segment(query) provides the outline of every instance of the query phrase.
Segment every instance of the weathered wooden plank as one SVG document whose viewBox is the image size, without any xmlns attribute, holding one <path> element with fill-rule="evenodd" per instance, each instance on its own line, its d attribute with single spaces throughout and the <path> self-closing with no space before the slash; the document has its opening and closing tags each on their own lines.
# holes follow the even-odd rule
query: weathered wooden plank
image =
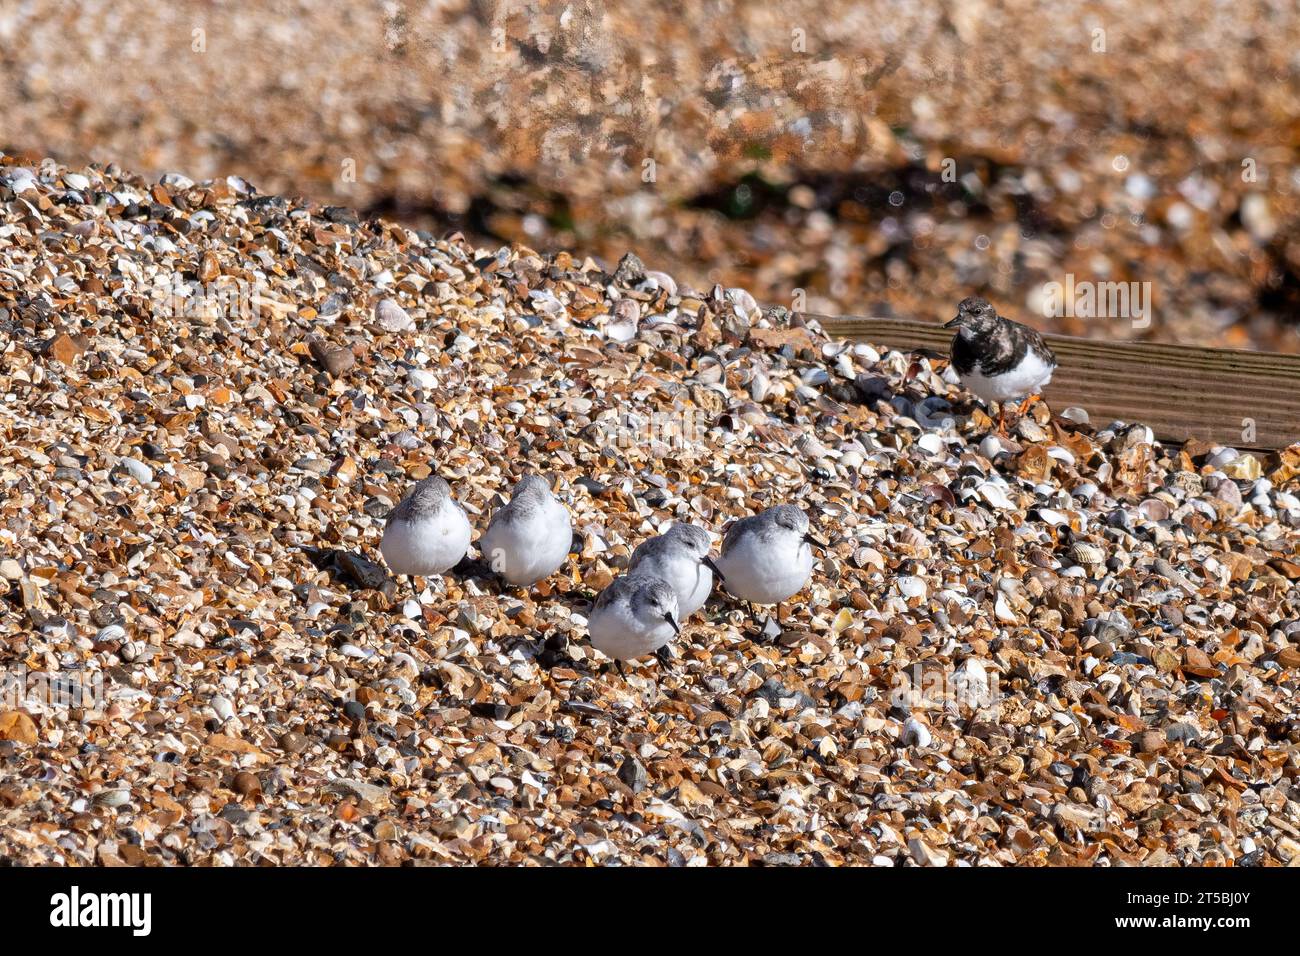
<svg viewBox="0 0 1300 956">
<path fill-rule="evenodd" d="M 1300 441 L 1300 356 L 1294 355 L 1139 342 L 1114 342 L 1047 335 L 1061 365 L 1044 397 L 1054 408 L 1083 407 L 1097 426 L 1117 420 L 1146 423 L 1161 441 L 1179 443 L 1191 438 L 1237 447 L 1276 450 Z M 953 333 L 938 325 L 902 319 L 811 315 L 829 333 L 901 350 L 929 349 L 947 354 Z"/>
</svg>

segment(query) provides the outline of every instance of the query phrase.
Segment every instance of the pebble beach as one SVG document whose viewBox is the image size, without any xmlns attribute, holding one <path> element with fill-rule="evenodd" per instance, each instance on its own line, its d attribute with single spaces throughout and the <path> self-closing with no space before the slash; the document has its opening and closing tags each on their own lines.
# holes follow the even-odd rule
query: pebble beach
<svg viewBox="0 0 1300 956">
<path fill-rule="evenodd" d="M 1163 446 L 1142 423 L 1091 421 L 1085 409 L 1034 408 L 1008 439 L 932 359 L 839 340 L 741 287 L 695 288 L 647 255 L 601 259 L 425 232 L 376 216 L 262 192 L 236 175 L 206 181 L 0 158 L 0 536 L 0 856 L 13 863 L 74 865 L 489 864 L 1006 866 L 1011 865 L 1299 865 L 1300 444 L 1271 455 L 1197 443 Z M 713 530 L 778 501 L 798 501 L 829 543 L 807 588 L 761 627 L 720 593 L 685 624 L 671 671 L 650 660 L 612 673 L 586 640 L 586 613 L 638 544 L 674 520 Z M 389 574 L 377 553 L 384 517 L 418 479 L 441 474 L 479 529 L 527 466 L 550 473 L 579 535 L 572 561 L 530 591 L 503 587 L 471 561 L 420 590 Z"/>
</svg>

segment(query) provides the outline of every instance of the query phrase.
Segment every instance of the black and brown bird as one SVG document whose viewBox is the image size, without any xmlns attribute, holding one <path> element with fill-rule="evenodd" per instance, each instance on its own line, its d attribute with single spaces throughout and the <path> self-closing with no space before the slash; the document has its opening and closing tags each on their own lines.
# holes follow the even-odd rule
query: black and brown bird
<svg viewBox="0 0 1300 956">
<path fill-rule="evenodd" d="M 980 297 L 966 297 L 959 305 L 958 314 L 943 326 L 959 330 L 952 340 L 951 351 L 952 365 L 964 386 L 987 405 L 997 402 L 999 406 L 999 432 L 1005 432 L 1005 403 L 1018 402 L 1021 415 L 1040 397 L 1041 390 L 1049 383 L 1057 365 L 1056 357 L 1036 330 L 1000 316 L 988 301 Z"/>
</svg>

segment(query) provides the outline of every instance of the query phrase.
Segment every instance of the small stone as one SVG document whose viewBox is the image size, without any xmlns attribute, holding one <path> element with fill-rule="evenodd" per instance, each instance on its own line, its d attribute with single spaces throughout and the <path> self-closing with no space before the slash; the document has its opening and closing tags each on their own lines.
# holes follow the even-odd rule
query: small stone
<svg viewBox="0 0 1300 956">
<path fill-rule="evenodd" d="M 379 301 L 375 308 L 375 319 L 377 323 L 383 330 L 394 333 L 413 329 L 416 325 L 410 316 L 395 300 L 386 298 Z"/>
<path fill-rule="evenodd" d="M 350 348 L 332 347 L 318 337 L 314 337 L 308 340 L 308 345 L 311 355 L 318 365 L 332 377 L 337 378 L 344 374 L 356 364 L 356 355 Z"/>
<path fill-rule="evenodd" d="M 154 481 L 154 472 L 149 466 L 134 458 L 126 457 L 121 460 L 121 467 L 140 484 L 147 485 Z"/>
<path fill-rule="evenodd" d="M 908 839 L 908 849 L 913 859 L 918 865 L 928 867 L 947 867 L 949 858 L 947 854 L 934 848 L 920 836 L 913 836 Z"/>
<path fill-rule="evenodd" d="M 37 744 L 39 737 L 37 727 L 32 718 L 22 711 L 9 711 L 0 713 L 0 739 L 25 744 Z"/>
<path fill-rule="evenodd" d="M 248 798 L 260 795 L 262 791 L 261 783 L 256 775 L 247 771 L 241 771 L 234 776 L 233 789 L 243 797 Z"/>
<path fill-rule="evenodd" d="M 620 259 L 612 279 L 614 284 L 629 288 L 634 287 L 642 282 L 646 277 L 646 271 L 643 263 L 635 253 L 628 252 Z"/>
<path fill-rule="evenodd" d="M 639 793 L 645 790 L 649 783 L 648 773 L 644 765 L 633 756 L 627 756 L 618 769 L 618 778 L 635 793 Z"/>
<path fill-rule="evenodd" d="M 290 754 L 299 754 L 306 750 L 310 742 L 309 738 L 302 734 L 294 731 L 290 731 L 283 734 L 279 739 L 279 745 L 281 749 Z"/>
<path fill-rule="evenodd" d="M 1167 744 L 1166 736 L 1157 731 L 1148 730 L 1133 734 L 1130 739 L 1134 753 L 1157 753 L 1165 749 Z"/>
<path fill-rule="evenodd" d="M 46 349 L 47 354 L 61 363 L 69 366 L 86 351 L 85 346 L 66 333 L 59 333 L 48 345 Z"/>
</svg>

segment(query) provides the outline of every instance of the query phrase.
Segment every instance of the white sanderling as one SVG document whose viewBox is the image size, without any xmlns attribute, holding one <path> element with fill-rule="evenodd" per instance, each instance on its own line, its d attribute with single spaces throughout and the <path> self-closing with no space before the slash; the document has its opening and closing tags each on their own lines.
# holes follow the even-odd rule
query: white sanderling
<svg viewBox="0 0 1300 956">
<path fill-rule="evenodd" d="M 633 577 L 625 575 L 617 578 L 597 596 L 588 620 L 588 629 L 592 645 L 615 661 L 618 669 L 622 674 L 622 661 L 638 658 L 653 653 L 665 664 L 670 660 L 667 648 L 669 641 L 680 632 L 677 596 L 671 585 L 661 579 L 647 575 Z"/>
<path fill-rule="evenodd" d="M 779 604 L 803 589 L 810 579 L 814 564 L 811 545 L 826 546 L 809 532 L 809 519 L 803 511 L 794 505 L 784 504 L 771 507 L 758 514 L 736 521 L 725 534 L 717 564 L 726 590 L 737 598 L 759 605 Z"/>
<path fill-rule="evenodd" d="M 711 543 L 708 531 L 697 526 L 678 523 L 659 535 L 646 540 L 633 551 L 628 564 L 628 576 L 648 575 L 662 579 L 672 587 L 677 595 L 679 614 L 683 619 L 701 607 L 706 601 L 712 589 L 715 566 L 709 555 Z"/>
<path fill-rule="evenodd" d="M 496 511 L 478 543 L 479 550 L 492 569 L 514 586 L 527 587 L 557 571 L 568 557 L 573 537 L 571 518 L 567 508 L 553 493 L 549 484 L 541 476 L 530 474 L 522 478 L 513 488 L 509 503 Z"/>
<path fill-rule="evenodd" d="M 458 564 L 467 552 L 471 535 L 471 527 L 464 511 L 452 497 L 450 488 L 443 478 L 432 476 L 421 480 L 389 515 L 380 548 L 385 561 L 394 573 L 416 576 L 440 575 Z"/>
<path fill-rule="evenodd" d="M 999 432 L 1005 432 L 1005 403 L 1020 402 L 1019 413 L 1023 414 L 1038 397 L 1038 393 L 1049 383 L 1057 366 L 1056 357 L 1036 330 L 999 316 L 989 301 L 979 297 L 968 297 L 959 304 L 957 316 L 945 324 L 944 328 L 957 328 L 951 347 L 952 366 L 965 387 L 987 405 L 996 402 L 999 406 Z"/>
</svg>

